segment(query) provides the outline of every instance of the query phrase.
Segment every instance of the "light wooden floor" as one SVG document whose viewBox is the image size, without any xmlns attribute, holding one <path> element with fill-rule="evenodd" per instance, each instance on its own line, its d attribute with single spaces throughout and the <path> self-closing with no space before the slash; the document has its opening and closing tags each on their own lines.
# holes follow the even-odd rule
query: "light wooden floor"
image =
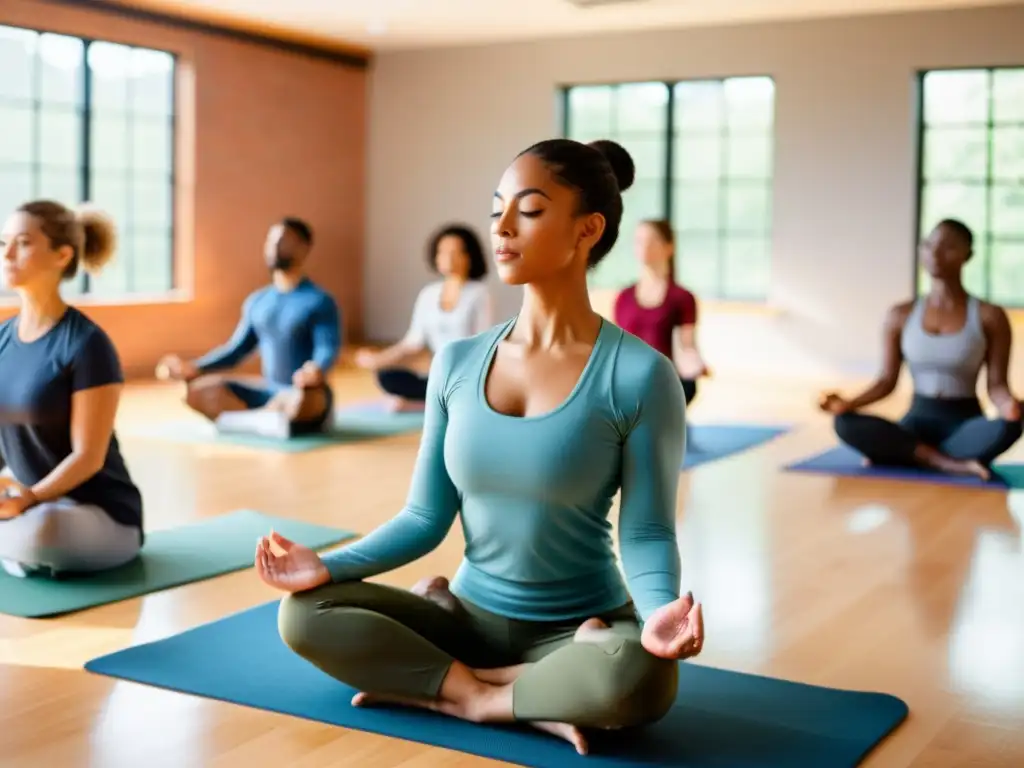
<svg viewBox="0 0 1024 768">
<path fill-rule="evenodd" d="M 783 474 L 777 467 L 830 444 L 827 422 L 810 408 L 816 386 L 719 381 L 706 386 L 690 416 L 697 420 L 800 421 L 801 429 L 761 449 L 684 474 L 678 501 L 685 584 L 704 601 L 708 642 L 700 663 L 825 685 L 890 692 L 909 702 L 912 717 L 867 761 L 869 766 L 1024 766 L 1024 498 L 1017 494 Z M 499 765 L 474 757 L 87 675 L 80 668 L 90 657 L 174 633 L 272 598 L 249 571 L 57 620 L 31 621 L 0 617 L 0 767 L 56 768 L 142 766 L 245 766 L 417 768 Z M 410 436 L 291 456 L 224 448 L 176 446 L 122 436 L 130 465 L 145 494 L 149 529 L 169 527 L 243 507 L 368 531 L 401 508 L 418 440 Z M 181 416 L 174 388 L 135 385 L 126 393 L 122 424 Z M 462 541 L 456 531 L 435 553 L 381 580 L 407 587 L 422 575 L 455 571 Z M 340 400 L 360 398 L 372 391 L 366 378 L 344 373 L 338 383 Z"/>
</svg>

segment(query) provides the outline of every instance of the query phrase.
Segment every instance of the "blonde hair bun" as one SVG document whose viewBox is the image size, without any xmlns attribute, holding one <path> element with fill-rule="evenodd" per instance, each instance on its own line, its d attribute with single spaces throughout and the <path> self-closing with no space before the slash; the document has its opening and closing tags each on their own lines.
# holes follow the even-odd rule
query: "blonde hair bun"
<svg viewBox="0 0 1024 768">
<path fill-rule="evenodd" d="M 112 218 L 104 212 L 89 203 L 84 203 L 76 209 L 76 217 L 82 228 L 84 236 L 81 257 L 81 264 L 86 271 L 93 274 L 97 273 L 112 260 L 117 248 L 117 230 Z"/>
</svg>

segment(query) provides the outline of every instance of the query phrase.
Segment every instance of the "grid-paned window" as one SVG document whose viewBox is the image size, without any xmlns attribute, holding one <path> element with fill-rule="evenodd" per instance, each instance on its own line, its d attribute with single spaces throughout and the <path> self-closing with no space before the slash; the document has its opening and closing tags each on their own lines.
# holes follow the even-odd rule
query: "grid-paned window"
<svg viewBox="0 0 1024 768">
<path fill-rule="evenodd" d="M 118 228 L 119 244 L 114 261 L 95 279 L 83 274 L 66 290 L 104 295 L 163 292 L 173 288 L 175 120 L 175 57 L 167 52 L 0 25 L 0 125 L 4 126 L 0 150 L 0 211 L 4 217 L 22 202 L 46 197 L 72 206 L 84 201 L 94 203 L 112 216 Z"/>
<path fill-rule="evenodd" d="M 973 230 L 975 237 L 974 255 L 964 270 L 965 287 L 976 296 L 1005 306 L 1024 307 L 1024 68 L 998 68 L 992 69 L 940 70 L 923 73 L 920 83 L 920 122 L 919 235 L 922 239 L 942 218 L 960 219 Z M 919 269 L 918 285 L 921 292 L 927 291 L 928 277 Z"/>
<path fill-rule="evenodd" d="M 768 293 L 771 259 L 774 99 L 774 81 L 768 77 L 739 77 L 714 80 L 571 86 L 565 90 L 565 135 L 576 140 L 613 139 L 629 150 L 637 166 L 636 183 L 624 196 L 625 208 L 621 236 L 615 248 L 591 275 L 594 287 L 620 288 L 636 280 L 637 267 L 633 254 L 633 232 L 640 219 L 668 218 L 677 235 L 675 267 L 677 279 L 703 297 L 745 300 L 764 300 Z"/>
</svg>

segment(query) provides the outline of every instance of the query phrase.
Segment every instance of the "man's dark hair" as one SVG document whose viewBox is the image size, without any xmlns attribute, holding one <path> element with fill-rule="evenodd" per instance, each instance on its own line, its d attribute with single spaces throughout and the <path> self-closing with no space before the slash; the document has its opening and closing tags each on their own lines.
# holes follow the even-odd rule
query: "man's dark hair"
<svg viewBox="0 0 1024 768">
<path fill-rule="evenodd" d="M 308 223 L 301 219 L 296 217 L 286 217 L 281 220 L 282 225 L 293 232 L 309 246 L 313 245 L 313 232 L 311 227 Z"/>
</svg>

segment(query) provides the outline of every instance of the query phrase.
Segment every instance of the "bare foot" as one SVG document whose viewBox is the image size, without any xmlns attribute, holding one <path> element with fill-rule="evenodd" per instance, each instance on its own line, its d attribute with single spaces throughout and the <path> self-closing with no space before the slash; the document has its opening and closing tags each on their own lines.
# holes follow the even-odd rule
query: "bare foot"
<svg viewBox="0 0 1024 768">
<path fill-rule="evenodd" d="M 937 471 L 960 476 L 973 476 L 987 482 L 991 476 L 990 470 L 977 460 L 959 459 L 954 459 L 927 445 L 919 444 L 915 451 L 915 457 L 926 466 Z"/>
<path fill-rule="evenodd" d="M 529 724 L 537 729 L 563 739 L 571 743 L 580 755 L 584 755 L 588 754 L 588 744 L 586 739 L 578 727 L 562 723 L 538 722 L 533 722 Z"/>
<path fill-rule="evenodd" d="M 514 720 L 512 704 L 512 685 L 493 685 L 479 680 L 465 664 L 455 661 L 451 666 L 436 696 L 430 699 L 418 698 L 407 695 L 378 692 L 359 692 L 352 698 L 352 706 L 365 707 L 386 704 L 426 709 L 472 722 L 510 722 Z"/>
<path fill-rule="evenodd" d="M 990 470 L 978 461 L 974 460 L 967 460 L 945 459 L 932 467 L 942 472 L 959 476 L 973 476 L 987 482 L 991 478 Z"/>
<path fill-rule="evenodd" d="M 487 705 L 479 706 L 472 700 L 457 702 L 443 699 L 423 700 L 394 695 L 380 694 L 372 694 L 361 692 L 355 695 L 351 702 L 353 706 L 363 708 L 378 705 L 394 705 L 425 709 L 433 711 L 473 722 L 490 722 L 506 720 L 506 718 L 490 716 Z M 565 740 L 572 744 L 580 755 L 586 755 L 588 751 L 587 741 L 580 729 L 574 726 L 562 723 L 540 722 L 530 722 L 532 727 Z"/>
<path fill-rule="evenodd" d="M 400 695 L 360 692 L 351 699 L 352 706 L 362 708 L 385 705 L 425 709 L 472 722 L 480 723 L 490 721 L 485 704 L 481 700 L 468 696 L 461 700 L 452 700 L 441 697 L 434 699 L 419 699 Z M 498 690 L 496 686 L 489 687 Z"/>
<path fill-rule="evenodd" d="M 609 628 L 603 621 L 597 618 L 590 618 L 581 624 L 574 636 L 574 641 L 579 642 L 601 642 L 607 635 L 605 634 Z"/>
<path fill-rule="evenodd" d="M 427 700 L 398 695 L 360 692 L 355 695 L 351 702 L 354 707 L 371 707 L 375 705 L 393 705 L 425 709 L 472 722 L 512 722 L 514 718 L 512 708 L 512 683 L 528 664 L 524 664 L 492 670 L 471 670 L 456 661 L 451 668 L 436 699 Z M 579 754 L 586 755 L 588 751 L 588 744 L 581 730 L 569 724 L 548 722 L 530 722 L 532 727 L 570 742 Z"/>
<path fill-rule="evenodd" d="M 450 591 L 450 584 L 448 579 L 442 576 L 435 576 L 422 579 L 414 585 L 410 591 L 415 594 L 433 602 L 448 611 L 454 613 L 462 609 L 458 599 Z"/>
<path fill-rule="evenodd" d="M 989 469 L 979 462 L 974 460 L 964 462 L 964 470 L 968 475 L 973 475 L 986 482 L 991 479 L 991 473 Z"/>
</svg>

